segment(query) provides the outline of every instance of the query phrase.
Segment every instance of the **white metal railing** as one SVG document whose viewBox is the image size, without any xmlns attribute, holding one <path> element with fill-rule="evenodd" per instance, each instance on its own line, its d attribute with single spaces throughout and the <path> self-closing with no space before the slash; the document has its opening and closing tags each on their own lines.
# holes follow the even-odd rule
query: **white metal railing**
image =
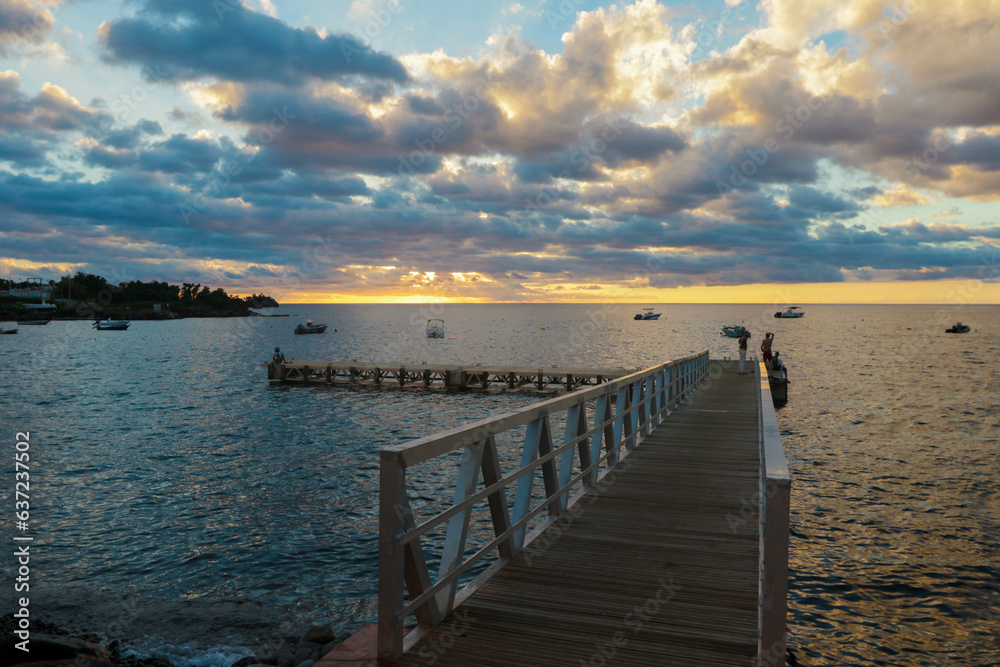
<svg viewBox="0 0 1000 667">
<path fill-rule="evenodd" d="M 407 650 L 580 499 L 632 451 L 708 373 L 708 350 L 514 411 L 380 451 L 378 657 L 396 660 Z M 458 450 L 463 451 L 452 506 L 419 524 L 407 498 L 407 469 Z M 466 559 L 465 554 L 474 504 L 485 499 L 488 503 L 494 538 Z M 519 468 L 505 475 L 499 460 L 496 435 L 525 425 Z M 438 571 L 432 579 L 421 545 L 421 536 L 448 522 Z M 461 575 L 496 550 L 497 560 L 459 590 Z M 566 427 L 561 444 L 555 444 L 551 416 L 565 412 Z M 544 498 L 534 502 L 533 485 L 539 467 L 544 487 Z M 545 512 L 549 515 L 528 533 L 529 521 Z M 408 618 L 415 615 L 418 626 L 406 634 L 405 627 Z M 513 504 L 509 503 L 508 488 L 513 486 Z M 483 488 L 476 492 L 482 474 Z"/>
<path fill-rule="evenodd" d="M 757 391 L 759 422 L 760 461 L 759 511 L 760 567 L 758 614 L 758 659 L 755 664 L 766 666 L 786 665 L 786 626 L 788 583 L 789 531 L 791 480 L 778 426 L 765 364 L 756 362 L 758 376 Z"/>
</svg>

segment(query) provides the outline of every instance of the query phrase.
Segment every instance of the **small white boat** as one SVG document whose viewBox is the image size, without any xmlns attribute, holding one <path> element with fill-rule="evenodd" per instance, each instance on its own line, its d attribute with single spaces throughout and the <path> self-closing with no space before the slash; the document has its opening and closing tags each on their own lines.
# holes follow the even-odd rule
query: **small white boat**
<svg viewBox="0 0 1000 667">
<path fill-rule="evenodd" d="M 783 312 L 779 311 L 774 314 L 774 318 L 800 318 L 804 316 L 804 312 L 799 307 L 795 306 L 791 306 Z"/>
<path fill-rule="evenodd" d="M 0 328 L 0 334 L 15 334 L 19 333 L 17 328 L 9 329 L 4 329 Z"/>
<path fill-rule="evenodd" d="M 325 332 L 329 325 L 325 324 L 314 324 L 313 320 L 309 319 L 305 325 L 300 323 L 295 327 L 294 332 L 296 334 L 321 334 Z"/>
<path fill-rule="evenodd" d="M 113 320 L 108 319 L 104 320 L 98 320 L 94 322 L 93 327 L 98 330 L 127 330 L 130 324 L 130 321 L 122 320 Z"/>
<path fill-rule="evenodd" d="M 654 308 L 644 308 L 642 313 L 639 313 L 634 316 L 634 320 L 658 320 L 662 313 L 654 313 Z"/>
<path fill-rule="evenodd" d="M 440 319 L 430 319 L 427 321 L 426 334 L 428 338 L 444 338 L 444 321 Z"/>
</svg>

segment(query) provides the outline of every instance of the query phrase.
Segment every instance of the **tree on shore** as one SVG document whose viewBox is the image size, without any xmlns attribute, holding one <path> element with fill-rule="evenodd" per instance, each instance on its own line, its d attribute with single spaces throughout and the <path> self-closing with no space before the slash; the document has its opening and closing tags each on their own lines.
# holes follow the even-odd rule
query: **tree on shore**
<svg viewBox="0 0 1000 667">
<path fill-rule="evenodd" d="M 243 298 L 229 295 L 223 288 L 212 289 L 199 283 L 184 283 L 180 286 L 157 280 L 146 282 L 137 280 L 113 284 L 101 276 L 78 271 L 74 276 L 64 276 L 58 281 L 49 281 L 53 288 L 53 297 L 76 299 L 87 308 L 97 311 L 132 304 L 152 304 L 159 303 L 176 308 L 191 308 L 220 311 L 232 310 L 243 311 L 251 307 L 267 307 L 253 305 L 257 303 L 272 303 L 275 307 L 278 303 L 264 294 Z"/>
</svg>

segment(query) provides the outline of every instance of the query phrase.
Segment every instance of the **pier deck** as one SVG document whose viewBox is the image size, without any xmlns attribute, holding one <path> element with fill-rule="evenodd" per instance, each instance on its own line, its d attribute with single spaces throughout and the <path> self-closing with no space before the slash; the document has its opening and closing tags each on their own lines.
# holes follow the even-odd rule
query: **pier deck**
<svg viewBox="0 0 1000 667">
<path fill-rule="evenodd" d="M 492 418 L 382 450 L 380 481 L 379 620 L 322 658 L 316 667 L 435 666 L 442 667 L 600 667 L 785 665 L 790 480 L 763 363 L 749 365 L 756 373 L 737 375 L 735 362 L 710 361 L 706 351 Z M 407 471 L 458 451 L 463 453 L 450 508 L 419 520 L 410 506 Z M 499 460 L 497 436 L 523 428 L 520 466 Z M 487 500 L 491 542 L 473 547 L 466 542 L 471 530 L 483 531 L 483 518 L 474 511 Z M 429 532 L 446 526 L 447 534 L 429 561 Z M 490 563 L 470 580 L 461 577 L 478 563 Z"/>
<path fill-rule="evenodd" d="M 557 538 L 540 539 L 515 558 L 402 657 L 423 665 L 427 655 L 435 655 L 437 667 L 611 665 L 645 667 L 652 665 L 749 665 L 758 652 L 758 525 L 755 517 L 743 517 L 758 489 L 760 469 L 755 376 L 738 376 L 730 361 L 708 389 L 677 408 L 618 468 L 626 467 L 605 489 L 595 488 L 580 500 L 579 512 Z M 450 631 L 467 626 L 462 636 Z"/>
</svg>

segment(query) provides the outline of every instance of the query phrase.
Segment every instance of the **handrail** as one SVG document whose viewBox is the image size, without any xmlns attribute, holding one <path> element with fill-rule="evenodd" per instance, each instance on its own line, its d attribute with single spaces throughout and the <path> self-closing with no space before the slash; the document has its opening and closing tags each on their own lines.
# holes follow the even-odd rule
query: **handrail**
<svg viewBox="0 0 1000 667">
<path fill-rule="evenodd" d="M 788 581 L 789 530 L 791 480 L 778 426 L 765 364 L 760 361 L 757 365 L 759 380 L 756 386 L 758 403 L 760 458 L 759 518 L 760 570 L 758 610 L 758 659 L 755 665 L 786 665 L 786 628 Z"/>
<path fill-rule="evenodd" d="M 708 373 L 708 350 L 503 414 L 385 449 L 380 452 L 378 652 L 380 658 L 396 660 L 504 564 L 522 552 L 542 532 L 538 529 L 564 515 L 585 493 L 596 486 L 651 433 Z M 461 449 L 462 456 L 451 506 L 418 524 L 406 494 L 407 469 Z M 464 556 L 475 503 L 488 500 L 494 538 L 470 556 Z M 525 425 L 519 468 L 505 474 L 500 465 L 496 436 Z M 439 571 L 432 578 L 420 541 L 428 531 L 447 524 Z M 495 551 L 498 560 L 489 568 L 459 590 L 460 576 Z M 557 443 L 550 419 L 557 413 L 566 413 L 566 425 L 562 441 Z M 534 502 L 532 490 L 537 470 L 541 470 L 545 498 Z M 529 522 L 547 510 L 549 516 L 529 533 Z M 418 626 L 405 634 L 406 619 L 415 614 Z M 513 486 L 513 502 L 507 491 Z M 481 478 L 484 488 L 476 491 Z"/>
</svg>

